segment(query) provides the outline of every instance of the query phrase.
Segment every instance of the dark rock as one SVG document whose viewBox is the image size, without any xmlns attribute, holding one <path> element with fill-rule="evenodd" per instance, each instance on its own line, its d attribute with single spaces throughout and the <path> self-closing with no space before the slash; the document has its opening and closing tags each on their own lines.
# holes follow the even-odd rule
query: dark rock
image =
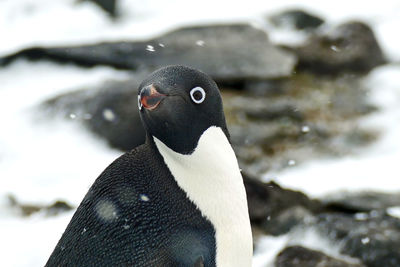
<svg viewBox="0 0 400 267">
<path fill-rule="evenodd" d="M 282 188 L 274 182 L 264 183 L 253 178 L 242 172 L 248 200 L 248 202 L 250 219 L 253 224 L 259 226 L 267 233 L 274 235 L 279 235 L 287 232 L 305 218 L 309 211 L 318 211 L 320 208 L 320 203 L 315 200 L 310 200 L 307 196 L 300 192 L 295 191 Z"/>
<path fill-rule="evenodd" d="M 96 4 L 109 14 L 112 17 L 117 17 L 117 0 L 79 0 L 82 1 L 88 1 L 92 2 Z"/>
<path fill-rule="evenodd" d="M 275 170 L 294 166 L 288 162 L 300 164 L 309 158 L 329 156 L 337 157 L 352 153 L 355 149 L 368 144 L 375 140 L 377 133 L 371 130 L 367 130 L 358 125 L 357 118 L 373 112 L 375 108 L 368 103 L 367 98 L 368 92 L 359 81 L 358 75 L 341 75 L 337 77 L 325 76 L 317 78 L 309 73 L 299 73 L 289 78 L 272 83 L 260 82 L 247 83 L 246 87 L 253 87 L 245 91 L 235 92 L 225 89 L 222 90 L 225 112 L 231 137 L 231 141 L 242 168 L 255 176 L 271 170 Z M 264 88 L 271 93 L 262 94 Z M 272 93 L 274 85 L 278 88 Z"/>
<path fill-rule="evenodd" d="M 81 90 L 58 96 L 45 102 L 42 106 L 51 114 L 56 115 L 61 114 L 66 118 L 82 122 L 86 126 L 94 133 L 103 138 L 113 147 L 124 151 L 128 151 L 144 142 L 145 138 L 145 133 L 139 116 L 137 98 L 137 89 L 139 84 L 137 80 L 115 81 L 106 82 L 101 88 Z"/>
<path fill-rule="evenodd" d="M 61 213 L 69 211 L 73 209 L 73 208 L 71 205 L 64 201 L 57 200 L 52 204 L 46 207 L 46 214 L 49 216 L 55 216 Z"/>
<path fill-rule="evenodd" d="M 327 33 L 322 35 L 317 35 L 311 38 L 302 46 L 294 49 L 299 59 L 297 69 L 302 70 L 307 70 L 318 73 L 333 75 L 346 72 L 355 72 L 364 73 L 369 71 L 375 67 L 385 63 L 386 61 L 382 51 L 377 41 L 373 32 L 369 26 L 361 22 L 349 22 L 339 26 Z"/>
<path fill-rule="evenodd" d="M 22 216 L 29 216 L 35 213 L 39 212 L 43 212 L 48 216 L 55 216 L 61 213 L 72 210 L 73 208 L 72 206 L 67 203 L 68 202 L 58 200 L 53 203 L 54 204 L 48 205 L 43 205 L 31 204 L 21 203 L 17 200 L 15 196 L 10 194 L 10 195 L 6 196 L 8 197 L 9 206 Z"/>
<path fill-rule="evenodd" d="M 330 267 L 361 267 L 365 265 L 354 263 L 350 263 L 343 260 L 337 259 L 326 255 L 322 252 L 306 248 L 299 246 L 292 246 L 286 248 L 278 254 L 275 260 L 275 267 Z"/>
<path fill-rule="evenodd" d="M 292 54 L 274 46 L 269 41 L 267 35 L 264 31 L 248 25 L 242 25 L 230 25 L 204 26 L 185 28 L 176 30 L 154 39 L 142 42 L 122 42 L 106 43 L 76 47 L 42 48 L 31 48 L 6 57 L 0 61 L 4 65 L 9 63 L 18 58 L 26 58 L 34 60 L 46 59 L 58 62 L 70 62 L 84 66 L 107 65 L 122 69 L 152 71 L 162 66 L 174 64 L 183 64 L 202 70 L 210 75 L 218 82 L 251 79 L 268 79 L 291 75 L 296 59 Z"/>
<path fill-rule="evenodd" d="M 38 205 L 28 204 L 23 204 L 19 203 L 19 202 L 14 195 L 9 194 L 7 197 L 9 206 L 11 207 L 23 216 L 29 216 L 34 213 L 39 212 L 43 207 Z"/>
<path fill-rule="evenodd" d="M 290 231 L 296 227 L 300 225 L 304 225 L 309 221 L 313 221 L 313 215 L 311 211 L 307 208 L 299 205 L 294 205 L 296 204 L 292 202 L 293 206 L 281 211 L 274 216 L 269 216 L 266 221 L 262 224 L 260 226 L 261 229 L 268 234 L 276 236 L 288 233 Z M 286 199 L 282 200 L 286 202 Z"/>
<path fill-rule="evenodd" d="M 305 11 L 298 9 L 288 10 L 275 15 L 270 18 L 271 22 L 277 26 L 284 27 L 289 27 L 299 29 L 301 30 L 306 29 L 314 29 L 318 27 L 324 23 L 323 19 L 317 16 L 311 14 Z"/>
<path fill-rule="evenodd" d="M 373 211 L 367 214 L 361 214 L 349 215 L 337 213 L 323 214 L 317 216 L 317 226 L 320 231 L 335 241 L 339 241 L 342 246 L 341 252 L 350 256 L 359 258 L 366 265 L 370 267 L 395 267 L 400 266 L 400 220 L 391 216 L 387 216 L 384 212 Z"/>
<path fill-rule="evenodd" d="M 323 200 L 324 205 L 329 209 L 334 209 L 343 211 L 354 212 L 369 212 L 375 210 L 385 210 L 388 208 L 395 206 L 400 206 L 400 193 L 390 193 L 368 192 L 362 192 L 358 193 L 347 193 L 337 194 L 333 196 L 328 197 Z"/>
<path fill-rule="evenodd" d="M 272 80 L 249 80 L 247 81 L 240 87 L 244 89 L 244 90 L 252 95 L 255 95 L 263 97 L 271 97 L 278 96 L 282 95 L 286 93 L 283 88 L 285 83 L 285 81 L 281 79 L 274 79 Z"/>
<path fill-rule="evenodd" d="M 296 122 L 304 122 L 304 115 L 300 112 L 296 106 L 292 106 L 293 103 L 283 104 L 285 103 L 278 103 L 278 105 L 274 103 L 270 103 L 267 107 L 265 104 L 262 106 L 258 107 L 254 105 L 250 106 L 244 111 L 248 118 L 251 120 L 273 121 L 278 120 L 290 120 Z"/>
</svg>

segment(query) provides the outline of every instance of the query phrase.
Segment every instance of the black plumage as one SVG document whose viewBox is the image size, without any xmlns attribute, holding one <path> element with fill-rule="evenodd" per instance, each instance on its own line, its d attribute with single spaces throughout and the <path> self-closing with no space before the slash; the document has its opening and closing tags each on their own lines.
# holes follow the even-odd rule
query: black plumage
<svg viewBox="0 0 400 267">
<path fill-rule="evenodd" d="M 92 186 L 80 205 L 47 263 L 46 266 L 193 266 L 202 257 L 204 261 L 204 266 L 215 266 L 215 244 L 214 229 L 211 223 L 207 221 L 193 203 L 187 199 L 186 194 L 178 186 L 151 140 L 150 141 L 115 160 L 99 177 Z"/>
</svg>

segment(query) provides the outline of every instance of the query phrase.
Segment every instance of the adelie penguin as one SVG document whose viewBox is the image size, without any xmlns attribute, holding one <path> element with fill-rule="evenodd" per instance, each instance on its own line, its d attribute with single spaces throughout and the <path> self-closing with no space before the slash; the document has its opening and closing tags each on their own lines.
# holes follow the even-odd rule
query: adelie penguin
<svg viewBox="0 0 400 267">
<path fill-rule="evenodd" d="M 203 73 L 194 69 L 182 66 L 168 66 L 153 73 L 140 85 L 138 99 L 141 118 L 147 134 L 146 143 L 121 156 L 105 169 L 92 186 L 77 210 L 45 266 L 191 266 L 250 267 L 252 260 L 252 238 L 245 190 L 235 154 L 229 142 L 229 135 L 226 125 L 221 98 L 218 87 L 210 77 Z"/>
</svg>

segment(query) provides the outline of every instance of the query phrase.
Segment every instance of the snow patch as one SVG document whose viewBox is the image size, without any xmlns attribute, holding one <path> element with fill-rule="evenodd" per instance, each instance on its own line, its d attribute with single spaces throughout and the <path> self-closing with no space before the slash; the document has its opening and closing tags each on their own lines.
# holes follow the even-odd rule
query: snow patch
<svg viewBox="0 0 400 267">
<path fill-rule="evenodd" d="M 80 125 L 65 122 L 65 120 L 50 120 L 37 113 L 37 106 L 42 102 L 58 94 L 63 93 L 108 79 L 122 79 L 127 77 L 127 73 L 117 71 L 107 68 L 94 68 L 89 70 L 70 66 L 63 66 L 47 63 L 31 63 L 20 61 L 0 71 L 0 117 L 4 126 L 0 132 L 0 178 L 0 196 L 11 193 L 19 200 L 24 202 L 49 204 L 57 199 L 63 199 L 75 205 L 79 203 L 90 186 L 103 169 L 115 159 L 121 152 L 110 150 L 104 142 L 94 138 L 86 131 L 82 130 Z"/>
<path fill-rule="evenodd" d="M 396 217 L 400 219 L 400 206 L 396 206 L 398 207 L 391 207 L 387 209 L 387 213 L 391 216 Z"/>
</svg>

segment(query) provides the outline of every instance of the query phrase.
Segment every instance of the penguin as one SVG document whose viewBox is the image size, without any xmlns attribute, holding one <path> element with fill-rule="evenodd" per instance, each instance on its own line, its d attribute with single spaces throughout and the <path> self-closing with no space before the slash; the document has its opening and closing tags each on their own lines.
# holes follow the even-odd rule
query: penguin
<svg viewBox="0 0 400 267">
<path fill-rule="evenodd" d="M 184 66 L 176 65 L 162 68 L 152 73 L 140 84 L 138 92 L 138 105 L 142 122 L 146 132 L 146 142 L 119 157 L 105 169 L 95 181 L 77 209 L 66 229 L 47 262 L 46 266 L 193 266 L 243 267 L 251 266 L 253 249 L 252 237 L 245 189 L 236 157 L 231 145 L 219 90 L 215 82 L 206 74 L 198 70 Z"/>
</svg>

